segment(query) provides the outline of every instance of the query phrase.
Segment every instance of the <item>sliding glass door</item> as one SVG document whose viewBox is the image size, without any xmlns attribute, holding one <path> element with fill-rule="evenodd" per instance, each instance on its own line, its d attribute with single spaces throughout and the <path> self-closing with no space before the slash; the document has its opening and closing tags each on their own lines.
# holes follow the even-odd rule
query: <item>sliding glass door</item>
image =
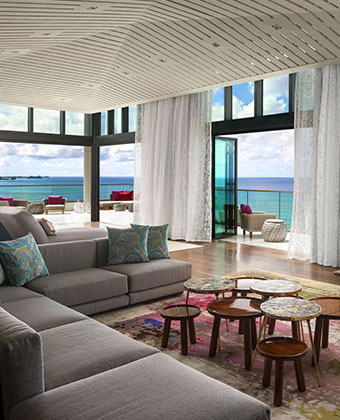
<svg viewBox="0 0 340 420">
<path fill-rule="evenodd" d="M 237 235 L 237 139 L 218 136 L 213 138 L 213 237 L 217 239 L 225 237 L 229 235 Z"/>
</svg>

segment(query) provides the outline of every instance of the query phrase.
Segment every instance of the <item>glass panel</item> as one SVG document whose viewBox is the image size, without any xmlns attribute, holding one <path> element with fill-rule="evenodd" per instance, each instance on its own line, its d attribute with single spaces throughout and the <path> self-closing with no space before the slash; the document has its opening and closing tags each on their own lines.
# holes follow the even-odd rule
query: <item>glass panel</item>
<svg viewBox="0 0 340 420">
<path fill-rule="evenodd" d="M 263 80 L 263 115 L 268 115 L 289 112 L 289 75 L 283 75 L 272 78 Z"/>
<path fill-rule="evenodd" d="M 60 134 L 60 111 L 56 110 L 42 109 L 38 108 L 34 108 L 33 113 L 33 120 L 34 132 L 41 133 L 45 133 Z"/>
<path fill-rule="evenodd" d="M 122 109 L 120 108 L 114 110 L 114 134 L 118 134 L 122 133 Z"/>
<path fill-rule="evenodd" d="M 67 135 L 84 135 L 84 126 L 85 116 L 83 113 L 73 112 L 66 112 L 66 126 L 65 131 Z"/>
<path fill-rule="evenodd" d="M 231 139 L 223 138 L 215 138 L 215 213 L 214 217 L 215 229 L 215 237 L 235 233 L 235 207 L 236 172 L 236 141 Z"/>
<path fill-rule="evenodd" d="M 233 119 L 237 119 L 244 118 L 254 117 L 254 82 L 249 82 L 247 83 L 239 84 L 232 87 L 233 101 Z"/>
<path fill-rule="evenodd" d="M 224 88 L 222 87 L 223 88 L 218 88 L 213 90 L 212 101 L 212 121 L 219 121 L 224 120 Z"/>
<path fill-rule="evenodd" d="M 136 130 L 136 106 L 130 106 L 129 109 L 129 114 L 128 112 L 129 118 L 129 124 L 128 131 L 131 132 L 135 132 Z"/>
<path fill-rule="evenodd" d="M 108 114 L 106 110 L 105 112 L 101 112 L 101 135 L 107 135 L 108 133 Z"/>
<path fill-rule="evenodd" d="M 26 107 L 5 105 L 0 105 L 0 130 L 23 131 L 28 131 L 28 108 Z"/>
</svg>

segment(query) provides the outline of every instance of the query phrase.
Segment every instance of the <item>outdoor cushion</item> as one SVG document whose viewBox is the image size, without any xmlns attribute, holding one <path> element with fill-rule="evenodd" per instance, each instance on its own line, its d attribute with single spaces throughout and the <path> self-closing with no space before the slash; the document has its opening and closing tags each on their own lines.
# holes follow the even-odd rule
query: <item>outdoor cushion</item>
<svg viewBox="0 0 340 420">
<path fill-rule="evenodd" d="M 49 274 L 43 258 L 40 252 L 33 235 L 30 233 L 23 237 L 9 241 L 0 242 L 0 259 L 5 269 L 10 284 L 17 286 L 21 286 L 38 277 L 42 276 L 46 276 Z"/>
<path fill-rule="evenodd" d="M 108 271 L 95 268 L 89 268 L 87 269 L 49 275 L 49 276 L 36 279 L 27 284 L 28 288 L 44 295 L 58 302 L 68 306 L 72 306 L 116 296 L 122 295 L 127 293 L 127 279 L 125 275 L 110 272 L 108 276 Z"/>
<path fill-rule="evenodd" d="M 38 332 L 44 330 L 82 320 L 87 318 L 85 316 L 77 312 L 46 297 L 42 296 L 40 297 L 36 297 L 4 303 L 0 304 L 6 311 L 14 316 L 18 319 L 24 322 Z"/>
<path fill-rule="evenodd" d="M 247 214 L 251 214 L 253 213 L 251 207 L 248 205 L 247 204 L 244 208 L 243 212 Z"/>
<path fill-rule="evenodd" d="M 124 420 L 128 419 L 143 420 L 176 420 L 180 419 L 191 420 L 270 420 L 270 407 L 258 400 L 201 373 L 163 354 L 158 353 L 125 365 L 53 390 L 20 403 L 12 410 L 10 420 L 27 420 L 27 412 L 35 420 L 92 420 L 96 419 L 105 420 Z"/>
<path fill-rule="evenodd" d="M 45 387 L 47 391 L 71 382 L 97 374 L 158 352 L 158 350 L 130 338 L 94 320 L 88 319 L 47 330 L 41 332 L 44 354 Z"/>
<path fill-rule="evenodd" d="M 128 278 L 129 292 L 140 291 L 183 281 L 188 280 L 191 276 L 191 264 L 185 262 L 169 259 L 164 259 L 160 260 L 153 260 L 147 263 L 141 264 L 123 264 L 111 266 L 102 266 L 103 269 L 125 274 Z"/>
<path fill-rule="evenodd" d="M 109 242 L 109 249 L 107 261 L 108 265 L 132 263 L 148 262 L 147 249 L 148 226 L 135 226 L 127 229 L 120 229 L 107 227 Z"/>
<path fill-rule="evenodd" d="M 167 242 L 168 234 L 168 229 L 169 225 L 167 223 L 166 225 L 156 226 L 149 226 L 147 245 L 148 256 L 149 260 L 159 259 L 170 258 L 168 246 Z M 139 225 L 131 224 L 132 227 Z"/>
<path fill-rule="evenodd" d="M 129 201 L 131 198 L 131 191 L 127 191 L 123 192 L 119 192 L 118 199 L 118 200 L 123 201 Z"/>
<path fill-rule="evenodd" d="M 61 195 L 57 195 L 59 196 L 49 196 L 48 199 L 48 205 L 63 205 L 64 203 L 63 199 Z"/>
<path fill-rule="evenodd" d="M 124 191 L 112 191 L 111 194 L 111 200 L 114 201 L 118 201 L 119 199 L 119 193 Z"/>
<path fill-rule="evenodd" d="M 0 200 L 3 201 L 7 201 L 10 207 L 11 206 L 15 206 L 14 200 L 13 197 L 0 197 Z"/>
<path fill-rule="evenodd" d="M 24 287 L 20 288 L 5 284 L 7 285 L 2 285 L 0 288 L 0 304 L 13 301 L 27 299 L 35 297 L 41 297 L 41 294 L 35 292 L 28 289 Z"/>
</svg>

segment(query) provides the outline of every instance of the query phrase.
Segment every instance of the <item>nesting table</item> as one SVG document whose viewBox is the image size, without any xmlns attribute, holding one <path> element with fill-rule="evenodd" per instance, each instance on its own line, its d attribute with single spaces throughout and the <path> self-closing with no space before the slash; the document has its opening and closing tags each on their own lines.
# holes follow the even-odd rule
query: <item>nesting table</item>
<svg viewBox="0 0 340 420">
<path fill-rule="evenodd" d="M 219 294 L 223 294 L 228 291 L 232 290 L 235 285 L 235 281 L 227 278 L 217 277 L 213 277 L 211 278 L 206 278 L 190 279 L 183 283 L 183 285 L 187 293 L 186 298 L 186 304 L 188 304 L 189 296 L 190 292 L 201 294 L 214 294 L 218 299 Z"/>
</svg>

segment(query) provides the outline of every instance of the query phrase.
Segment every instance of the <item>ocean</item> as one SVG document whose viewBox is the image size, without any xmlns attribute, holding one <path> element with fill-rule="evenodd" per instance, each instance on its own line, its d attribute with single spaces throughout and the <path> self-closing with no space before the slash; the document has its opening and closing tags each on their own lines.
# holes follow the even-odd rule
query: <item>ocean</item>
<svg viewBox="0 0 340 420">
<path fill-rule="evenodd" d="M 263 192 L 258 192 L 253 190 L 289 191 L 293 191 L 294 182 L 294 178 L 250 178 L 240 177 L 238 180 L 238 205 L 243 204 L 249 204 L 254 211 L 264 211 L 277 214 L 290 227 L 293 198 L 293 193 Z M 29 201 L 40 201 L 50 195 L 62 195 L 70 201 L 83 201 L 83 177 L 50 177 L 36 179 L 20 178 L 13 180 L 0 180 L 0 196 L 12 196 L 17 199 L 25 199 Z M 133 177 L 100 177 L 100 200 L 109 199 L 112 190 L 133 190 Z M 216 204 L 219 200 L 223 209 L 223 202 L 224 198 L 223 194 L 216 193 Z M 223 186 L 223 180 L 216 179 L 216 186 L 222 188 Z"/>
</svg>

